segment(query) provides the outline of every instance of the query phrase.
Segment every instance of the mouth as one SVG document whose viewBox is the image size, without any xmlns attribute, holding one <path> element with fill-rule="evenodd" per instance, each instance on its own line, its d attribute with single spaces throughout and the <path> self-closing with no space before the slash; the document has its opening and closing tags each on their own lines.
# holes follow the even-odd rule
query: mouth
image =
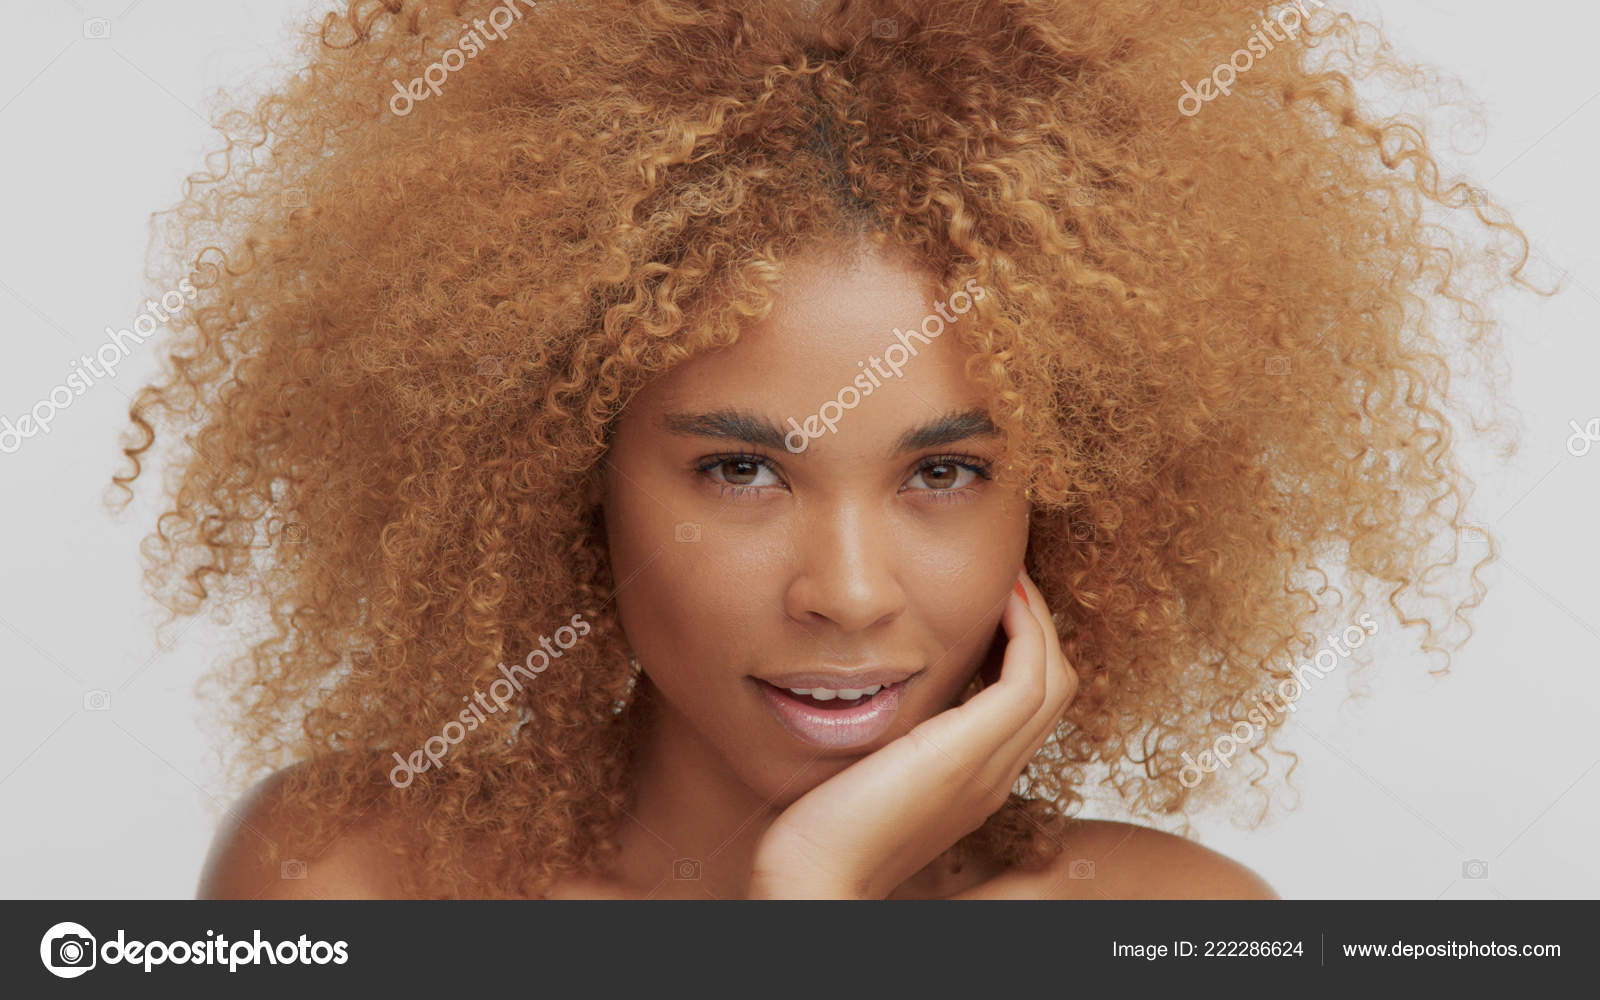
<svg viewBox="0 0 1600 1000">
<path fill-rule="evenodd" d="M 888 730 L 898 713 L 903 691 L 911 675 L 901 670 L 898 679 L 888 683 L 872 683 L 853 688 L 791 687 L 781 686 L 760 678 L 754 678 L 768 708 L 791 735 L 814 748 L 832 750 L 855 748 L 872 742 Z"/>
</svg>

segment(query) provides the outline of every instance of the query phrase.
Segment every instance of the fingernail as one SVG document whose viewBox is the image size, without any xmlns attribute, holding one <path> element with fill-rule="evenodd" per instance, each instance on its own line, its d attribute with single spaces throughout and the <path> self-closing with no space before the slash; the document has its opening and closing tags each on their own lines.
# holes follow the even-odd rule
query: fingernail
<svg viewBox="0 0 1600 1000">
<path fill-rule="evenodd" d="M 1031 602 L 1029 602 L 1026 592 L 1019 580 L 1014 583 L 1014 588 L 1016 593 L 1025 603 L 1031 606 Z"/>
</svg>

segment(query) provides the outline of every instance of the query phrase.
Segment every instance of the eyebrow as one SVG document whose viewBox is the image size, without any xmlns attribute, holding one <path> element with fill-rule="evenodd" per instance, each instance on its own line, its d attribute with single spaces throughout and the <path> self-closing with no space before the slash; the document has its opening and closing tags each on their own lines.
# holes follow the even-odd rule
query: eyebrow
<svg viewBox="0 0 1600 1000">
<path fill-rule="evenodd" d="M 784 431 L 762 416 L 734 408 L 702 413 L 667 413 L 661 421 L 669 432 L 680 435 L 736 440 L 765 446 L 777 451 L 785 450 Z M 903 433 L 889 454 L 893 455 L 950 444 L 970 438 L 998 436 L 999 432 L 984 409 L 973 409 L 965 411 L 953 411 Z"/>
</svg>

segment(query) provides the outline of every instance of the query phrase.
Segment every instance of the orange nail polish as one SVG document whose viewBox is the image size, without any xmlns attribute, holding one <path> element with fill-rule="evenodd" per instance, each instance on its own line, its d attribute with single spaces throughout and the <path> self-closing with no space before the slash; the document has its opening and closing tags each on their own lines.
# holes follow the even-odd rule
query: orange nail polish
<svg viewBox="0 0 1600 1000">
<path fill-rule="evenodd" d="M 1014 588 L 1017 595 L 1023 599 L 1024 603 L 1031 606 L 1031 602 L 1029 601 L 1025 590 L 1019 580 L 1014 583 Z"/>
</svg>

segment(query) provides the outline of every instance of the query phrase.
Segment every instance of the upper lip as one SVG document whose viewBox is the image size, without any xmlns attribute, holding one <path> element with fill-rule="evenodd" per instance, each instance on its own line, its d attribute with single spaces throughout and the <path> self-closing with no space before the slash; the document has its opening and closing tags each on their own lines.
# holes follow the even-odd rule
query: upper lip
<svg viewBox="0 0 1600 1000">
<path fill-rule="evenodd" d="M 885 686 L 905 680 L 919 671 L 909 668 L 882 667 L 849 671 L 814 670 L 758 677 L 763 681 L 778 687 L 794 689 L 859 690 L 877 685 Z"/>
</svg>

